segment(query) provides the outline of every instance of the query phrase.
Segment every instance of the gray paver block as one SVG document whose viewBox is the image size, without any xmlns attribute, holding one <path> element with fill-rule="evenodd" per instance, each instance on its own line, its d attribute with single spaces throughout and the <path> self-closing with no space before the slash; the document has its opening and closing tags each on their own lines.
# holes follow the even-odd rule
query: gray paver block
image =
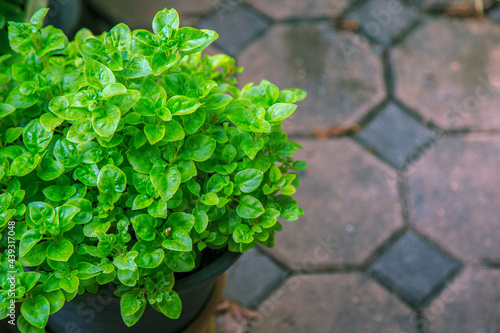
<svg viewBox="0 0 500 333">
<path fill-rule="evenodd" d="M 500 114 L 497 109 L 500 102 L 500 55 L 498 44 L 500 37 L 500 26 L 486 20 L 456 20 L 435 19 L 427 21 L 413 32 L 396 48 L 392 49 L 391 56 L 395 82 L 395 95 L 402 102 L 418 112 L 425 118 L 446 129 L 463 129 L 461 128 L 488 130 L 500 128 Z"/>
<path fill-rule="evenodd" d="M 500 138 L 496 136 L 478 135 L 470 135 L 463 138 L 442 138 L 431 151 L 412 167 L 408 175 L 407 195 L 411 223 L 428 237 L 455 256 L 464 261 L 473 263 L 488 262 L 500 263 L 500 230 L 499 226 L 500 206 L 500 188 L 497 182 L 500 162 Z"/>
<path fill-rule="evenodd" d="M 367 147 L 374 150 L 397 167 L 402 167 L 408 159 L 416 150 L 420 146 L 432 140 L 434 133 L 416 120 L 407 114 L 396 105 L 392 103 L 383 108 L 385 109 L 361 131 L 358 137 Z"/>
<path fill-rule="evenodd" d="M 380 43 L 387 45 L 395 38 L 399 36 L 406 28 L 418 18 L 419 12 L 417 6 L 409 6 L 404 2 L 400 0 L 371 0 L 358 7 L 355 11 L 348 15 L 348 19 L 360 21 L 360 26 L 366 34 L 370 36 Z"/>
<path fill-rule="evenodd" d="M 286 333 L 293 332 L 336 333 L 358 332 L 369 333 L 416 333 L 415 327 L 411 323 L 411 311 L 394 296 L 390 294 L 375 282 L 357 273 L 347 274 L 299 275 L 293 277 L 283 286 L 262 303 L 257 312 L 257 318 L 253 324 L 253 333 Z"/>
<path fill-rule="evenodd" d="M 370 270 L 382 279 L 386 284 L 400 292 L 400 294 L 412 304 L 418 307 L 422 306 L 437 289 L 458 269 L 459 265 L 456 261 L 443 254 L 439 251 L 435 249 L 413 232 L 407 232 L 386 252 L 370 266 Z"/>
<path fill-rule="evenodd" d="M 245 48 L 254 38 L 265 30 L 268 26 L 268 22 L 260 16 L 244 6 L 238 6 L 223 13 L 217 12 L 202 21 L 197 25 L 201 28 L 214 30 L 219 34 L 219 38 L 214 43 L 222 48 L 228 53 L 235 56 Z"/>
<path fill-rule="evenodd" d="M 253 6 L 262 12 L 276 20 L 279 20 L 293 18 L 306 18 L 329 17 L 336 17 L 348 6 L 349 2 L 348 0 L 337 0 L 333 1 L 329 0 L 275 0 L 271 1 L 265 0 L 244 0 L 249 4 Z"/>
<path fill-rule="evenodd" d="M 243 255 L 228 271 L 227 282 L 225 292 L 225 297 L 229 298 L 248 308 L 254 308 L 259 302 L 270 294 L 275 287 L 287 277 L 287 272 L 282 268 L 257 249 L 252 249 Z"/>
<path fill-rule="evenodd" d="M 500 270 L 476 267 L 468 267 L 456 278 L 430 306 L 426 309 L 425 314 L 428 325 L 428 331 L 434 333 L 446 333 L 450 332 L 459 333 L 481 332 L 488 333 L 498 332 L 500 329 L 500 297 L 498 291 L 500 288 Z"/>
</svg>

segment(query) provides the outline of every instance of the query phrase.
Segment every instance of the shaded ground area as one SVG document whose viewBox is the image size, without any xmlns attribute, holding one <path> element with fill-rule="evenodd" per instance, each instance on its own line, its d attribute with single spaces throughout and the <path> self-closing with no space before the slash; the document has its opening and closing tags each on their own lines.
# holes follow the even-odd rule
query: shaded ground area
<svg viewBox="0 0 500 333">
<path fill-rule="evenodd" d="M 256 313 L 248 331 L 259 333 L 301 332 L 488 333 L 500 332 L 500 110 L 500 6 L 484 0 L 485 17 L 470 17 L 475 9 L 456 0 L 360 0 L 244 0 L 104 1 L 92 0 L 85 3 L 82 24 L 99 32 L 123 20 L 134 28 L 149 28 L 154 12 L 165 7 L 174 7 L 180 12 L 181 24 L 216 29 L 221 36 L 212 50 L 232 54 L 246 70 L 240 76 L 241 83 L 270 79 L 281 88 L 301 87 L 310 93 L 285 127 L 289 134 L 305 148 L 297 157 L 307 160 L 310 166 L 302 175 L 302 185 L 296 196 L 307 214 L 298 222 L 288 224 L 277 238 L 275 248 L 251 250 L 230 270 L 226 296 Z M 219 328 L 225 332 L 243 332 L 244 328 L 229 325 L 227 318 L 221 318 Z"/>
</svg>

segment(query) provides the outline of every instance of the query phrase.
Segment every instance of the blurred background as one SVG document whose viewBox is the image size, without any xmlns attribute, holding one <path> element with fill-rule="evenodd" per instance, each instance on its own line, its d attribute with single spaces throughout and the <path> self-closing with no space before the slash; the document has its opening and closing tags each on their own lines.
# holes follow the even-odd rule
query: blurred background
<svg viewBox="0 0 500 333">
<path fill-rule="evenodd" d="M 186 0 L 82 0 L 50 0 L 49 23 L 61 27 L 70 37 L 83 26 L 98 34 L 123 21 L 134 28 L 151 29 L 151 22 L 157 10 L 173 7 L 180 13 L 181 25 L 216 30 L 221 37 L 206 52 L 231 54 L 246 70 L 238 76 L 241 84 L 268 79 L 282 88 L 303 88 L 309 95 L 284 126 L 290 137 L 304 147 L 296 156 L 309 162 L 296 197 L 306 213 L 298 222 L 286 224 L 273 249 L 258 248 L 249 252 L 229 271 L 225 303 L 220 307 L 217 320 L 220 333 L 259 332 L 362 333 L 500 333 L 500 5 L 491 0 Z"/>
</svg>

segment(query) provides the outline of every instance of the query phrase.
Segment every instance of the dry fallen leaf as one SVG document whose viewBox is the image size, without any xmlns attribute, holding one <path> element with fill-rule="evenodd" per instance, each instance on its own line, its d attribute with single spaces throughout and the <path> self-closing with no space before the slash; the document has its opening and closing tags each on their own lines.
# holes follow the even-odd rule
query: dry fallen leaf
<svg viewBox="0 0 500 333">
<path fill-rule="evenodd" d="M 453 5 L 449 7 L 445 10 L 445 14 L 449 16 L 456 17 L 473 17 L 482 16 L 482 13 L 481 13 L 477 11 L 475 6 L 474 5 L 464 4 L 456 4 L 458 5 Z"/>
<path fill-rule="evenodd" d="M 256 318 L 256 313 L 250 310 L 243 307 L 237 303 L 226 299 L 222 300 L 217 307 L 217 325 L 220 333 L 247 333 L 249 326 L 249 321 Z"/>
<path fill-rule="evenodd" d="M 317 127 L 313 129 L 313 133 L 316 138 L 320 139 L 324 139 L 330 137 L 340 136 L 345 135 L 358 133 L 361 129 L 361 126 L 358 124 L 352 124 L 354 125 L 344 127 L 340 126 L 336 126 L 334 125 L 326 127 Z"/>
<path fill-rule="evenodd" d="M 340 21 L 337 27 L 340 30 L 357 31 L 359 28 L 359 22 L 354 20 L 344 20 Z"/>
</svg>

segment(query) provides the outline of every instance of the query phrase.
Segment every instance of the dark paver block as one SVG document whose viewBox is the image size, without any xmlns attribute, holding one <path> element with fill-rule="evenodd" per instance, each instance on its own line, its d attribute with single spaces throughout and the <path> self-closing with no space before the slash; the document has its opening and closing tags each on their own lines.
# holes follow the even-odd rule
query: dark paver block
<svg viewBox="0 0 500 333">
<path fill-rule="evenodd" d="M 271 1 L 265 0 L 244 0 L 248 3 L 267 15 L 271 16 L 273 19 L 278 20 L 293 18 L 307 18 L 330 17 L 336 17 L 346 8 L 349 3 L 349 0 L 337 0 L 333 1 L 329 0 L 275 0 Z"/>
<path fill-rule="evenodd" d="M 228 271 L 227 282 L 225 292 L 225 296 L 235 301 L 248 308 L 254 308 L 259 302 L 270 294 L 275 287 L 287 277 L 287 272 L 282 268 L 257 249 L 253 249 L 244 254 Z"/>
<path fill-rule="evenodd" d="M 268 22 L 263 18 L 245 6 L 238 6 L 224 12 L 217 11 L 213 14 L 199 23 L 199 28 L 204 28 L 214 30 L 219 34 L 219 38 L 216 40 L 215 44 L 223 49 L 228 53 L 235 56 L 241 51 L 258 35 L 268 27 Z"/>
<path fill-rule="evenodd" d="M 352 124 L 383 100 L 386 96 L 383 79 L 383 69 L 380 57 L 372 47 L 362 38 L 351 32 L 336 33 L 325 21 L 324 23 L 303 23 L 294 25 L 284 24 L 275 26 L 263 37 L 249 47 L 238 58 L 239 64 L 246 69 L 240 76 L 241 82 L 260 82 L 262 78 L 268 79 L 282 89 L 299 87 L 308 91 L 308 97 L 302 102 L 297 110 L 283 125 L 288 133 L 311 133 L 315 127 Z"/>
<path fill-rule="evenodd" d="M 377 41 L 387 46 L 394 38 L 399 36 L 408 26 L 418 18 L 419 12 L 417 6 L 409 6 L 401 0 L 371 0 L 358 7 L 355 11 L 348 15 L 349 19 L 360 21 L 360 26 L 366 34 L 370 36 Z"/>
<path fill-rule="evenodd" d="M 429 20 L 407 37 L 401 45 L 392 51 L 391 58 L 395 80 L 395 93 L 398 99 L 441 127 L 448 129 L 468 128 L 473 129 L 500 129 L 500 115 L 497 108 L 500 103 L 500 53 L 498 47 L 500 36 L 500 26 L 488 20 L 475 20 L 453 21 L 443 19 Z"/>
<path fill-rule="evenodd" d="M 371 333 L 416 333 L 415 328 L 410 324 L 411 311 L 394 296 L 390 294 L 376 283 L 359 274 L 301 275 L 292 277 L 286 284 L 262 303 L 257 312 L 257 318 L 254 323 L 252 333 L 286 333 L 293 332 L 338 333 L 356 332 Z"/>
<path fill-rule="evenodd" d="M 500 290 L 500 270 L 496 270 L 477 267 L 467 267 L 455 281 L 446 288 L 440 296 L 426 309 L 425 314 L 429 327 L 428 331 L 434 333 L 446 333 L 450 332 L 459 333 L 479 332 L 490 333 L 498 332 L 500 329 L 500 299 L 498 291 Z"/>
<path fill-rule="evenodd" d="M 424 157 L 414 166 L 408 176 L 408 199 L 411 224 L 454 255 L 464 261 L 477 263 L 484 262 L 493 262 L 500 263 L 500 230 L 499 226 L 500 206 L 500 189 L 498 182 L 500 159 L 500 138 L 492 136 L 472 135 L 463 138 L 443 138 L 431 153 Z"/>
<path fill-rule="evenodd" d="M 313 271 L 317 269 L 359 264 L 367 260 L 375 248 L 379 246 L 395 231 L 403 226 L 396 182 L 396 172 L 350 140 L 346 139 L 327 141 L 302 140 L 298 141 L 305 149 L 296 154 L 296 158 L 306 160 L 310 166 L 301 177 L 301 185 L 295 197 L 306 213 L 297 222 L 284 223 L 284 230 L 276 235 L 276 246 L 268 251 L 293 269 Z"/>
<path fill-rule="evenodd" d="M 443 254 L 428 244 L 413 232 L 407 232 L 386 252 L 370 266 L 370 270 L 378 276 L 385 283 L 390 287 L 396 289 L 406 299 L 412 304 L 418 307 L 422 305 L 444 282 L 452 273 L 458 269 L 459 265 L 456 261 Z"/>
<path fill-rule="evenodd" d="M 391 103 L 373 120 L 362 130 L 358 137 L 364 144 L 374 150 L 397 167 L 402 167 L 410 156 L 421 145 L 432 140 L 434 133 L 425 127 L 415 119 L 408 115 L 396 105 Z"/>
</svg>

